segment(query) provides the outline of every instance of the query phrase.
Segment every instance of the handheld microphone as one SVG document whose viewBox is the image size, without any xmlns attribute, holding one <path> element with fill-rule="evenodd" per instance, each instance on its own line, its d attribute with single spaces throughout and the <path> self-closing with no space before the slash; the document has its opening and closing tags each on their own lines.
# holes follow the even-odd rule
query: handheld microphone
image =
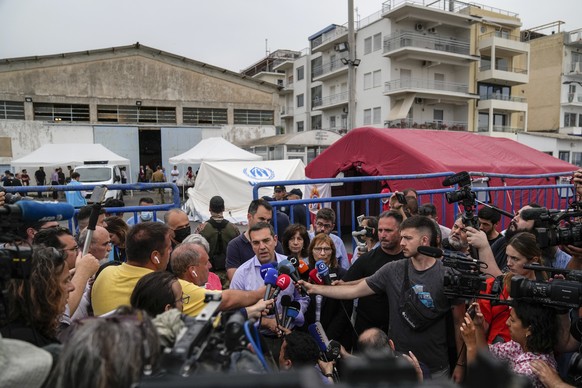
<svg viewBox="0 0 582 388">
<path fill-rule="evenodd" d="M 261 265 L 260 270 L 260 274 L 263 280 L 264 280 L 267 272 L 269 268 L 273 268 L 271 264 L 269 263 L 267 264 L 265 264 Z"/>
<path fill-rule="evenodd" d="M 296 268 L 298 268 L 299 264 L 299 259 L 297 257 L 293 256 L 289 256 L 288 259 L 289 262 Z"/>
<path fill-rule="evenodd" d="M 291 282 L 291 278 L 286 274 L 280 274 L 276 280 L 276 285 L 275 290 L 272 296 L 273 299 L 276 299 L 280 292 L 284 290 L 288 287 Z"/>
<path fill-rule="evenodd" d="M 321 285 L 325 283 L 324 282 L 319 275 L 316 269 L 312 269 L 309 273 L 309 278 L 314 282 L 312 283 L 317 284 Z"/>
<path fill-rule="evenodd" d="M 334 340 L 330 340 L 328 346 L 328 347 L 325 353 L 325 357 L 329 360 L 335 360 L 341 357 L 340 356 L 341 345 L 338 341 Z"/>
<path fill-rule="evenodd" d="M 264 297 L 264 300 L 268 300 L 273 286 L 277 287 L 277 282 L 278 278 L 277 277 L 278 273 L 276 269 L 272 268 L 269 268 L 266 273 L 264 280 L 264 284 L 266 285 L 266 289 Z"/>
<path fill-rule="evenodd" d="M 0 216 L 8 216 L 16 219 L 20 219 L 25 222 L 39 222 L 58 221 L 70 219 L 74 216 L 74 207 L 67 203 L 45 203 L 37 201 L 22 200 L 13 205 L 5 205 L 0 207 Z"/>
<path fill-rule="evenodd" d="M 298 268 L 297 268 L 300 275 L 303 280 L 308 280 L 310 268 L 309 267 L 303 260 L 299 260 Z"/>
<path fill-rule="evenodd" d="M 287 315 L 287 311 L 292 301 L 292 299 L 290 295 L 283 295 L 280 300 L 280 305 L 281 303 L 282 309 L 281 322 L 285 322 Z"/>
<path fill-rule="evenodd" d="M 289 329 L 291 325 L 297 317 L 299 314 L 300 310 L 300 306 L 299 302 L 293 300 L 287 310 L 287 316 L 283 326 L 288 329 Z"/>
<path fill-rule="evenodd" d="M 330 342 L 320 322 L 316 322 L 308 326 L 308 330 L 310 334 L 316 342 L 319 348 L 321 354 L 326 358 L 326 355 L 327 350 Z M 324 361 L 328 361 L 327 359 Z"/>
<path fill-rule="evenodd" d="M 279 268 L 279 273 L 282 274 L 288 274 L 295 284 L 296 283 L 301 279 L 299 274 L 296 270 L 291 264 L 292 263 L 288 263 L 288 265 L 281 265 L 283 263 L 282 261 L 280 265 Z M 302 296 L 306 296 L 307 292 L 306 288 L 302 285 L 300 287 Z"/>
<path fill-rule="evenodd" d="M 285 259 L 283 259 L 278 263 L 277 268 L 281 268 L 283 266 L 289 267 L 289 266 L 293 267 L 289 260 Z"/>
<path fill-rule="evenodd" d="M 329 285 L 331 284 L 331 280 L 329 274 L 329 268 L 325 263 L 324 261 L 320 260 L 316 262 L 316 267 L 319 277 L 323 280 L 325 285 Z"/>
<path fill-rule="evenodd" d="M 451 268 L 462 270 L 479 270 L 481 262 L 467 255 L 458 252 L 446 250 L 442 250 L 438 248 L 425 246 L 418 246 L 418 252 L 422 254 L 430 257 L 437 258 L 443 257 L 442 261 L 444 265 L 445 265 Z"/>
</svg>

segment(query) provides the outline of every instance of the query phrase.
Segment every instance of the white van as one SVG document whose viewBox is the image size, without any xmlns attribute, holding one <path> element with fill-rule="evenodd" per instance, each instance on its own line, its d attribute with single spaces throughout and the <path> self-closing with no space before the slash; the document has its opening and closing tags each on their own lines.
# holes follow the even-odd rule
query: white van
<svg viewBox="0 0 582 388">
<path fill-rule="evenodd" d="M 83 184 L 105 185 L 120 184 L 121 182 L 121 175 L 119 166 L 115 165 L 101 164 L 86 164 L 75 167 L 74 171 L 80 173 L 80 183 Z M 118 199 L 122 199 L 122 190 L 108 190 L 105 195 L 105 199 L 113 198 Z M 89 198 L 93 192 L 87 190 L 86 197 Z"/>
</svg>

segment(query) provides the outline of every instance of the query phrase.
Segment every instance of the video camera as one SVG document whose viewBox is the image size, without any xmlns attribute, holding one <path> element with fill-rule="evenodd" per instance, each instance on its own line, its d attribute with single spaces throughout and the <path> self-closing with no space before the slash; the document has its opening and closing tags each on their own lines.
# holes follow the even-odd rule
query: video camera
<svg viewBox="0 0 582 388">
<path fill-rule="evenodd" d="M 543 249 L 548 247 L 560 245 L 574 245 L 582 248 L 582 224 L 579 220 L 582 215 L 582 203 L 576 202 L 571 205 L 569 209 L 564 211 L 554 210 L 549 210 L 546 208 L 534 208 L 523 210 L 520 214 L 523 219 L 530 220 L 537 220 L 539 226 L 534 228 L 534 233 L 538 242 L 539 247 Z"/>
<path fill-rule="evenodd" d="M 445 193 L 446 200 L 450 204 L 460 202 L 464 209 L 463 218 L 463 222 L 465 226 L 470 226 L 478 230 L 479 228 L 479 221 L 478 216 L 474 214 L 475 208 L 475 204 L 477 197 L 475 192 L 471 188 L 471 177 L 468 172 L 463 171 L 446 178 L 442 183 L 445 186 L 452 186 L 456 184 L 460 187 L 455 191 Z"/>
</svg>

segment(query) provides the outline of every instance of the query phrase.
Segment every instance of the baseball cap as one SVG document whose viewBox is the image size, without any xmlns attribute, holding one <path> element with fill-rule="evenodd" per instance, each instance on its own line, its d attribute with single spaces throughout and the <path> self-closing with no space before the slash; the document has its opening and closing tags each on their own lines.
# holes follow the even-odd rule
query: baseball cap
<svg viewBox="0 0 582 388">
<path fill-rule="evenodd" d="M 285 186 L 281 185 L 277 185 L 274 187 L 274 191 L 286 191 L 286 190 Z"/>
</svg>

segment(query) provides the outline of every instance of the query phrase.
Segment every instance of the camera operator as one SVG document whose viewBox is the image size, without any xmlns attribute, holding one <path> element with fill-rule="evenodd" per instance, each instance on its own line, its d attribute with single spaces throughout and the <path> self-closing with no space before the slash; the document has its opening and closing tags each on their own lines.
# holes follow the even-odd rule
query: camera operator
<svg viewBox="0 0 582 388">
<path fill-rule="evenodd" d="M 463 221 L 463 214 L 459 214 L 456 219 L 451 229 L 449 236 L 443 240 L 442 244 L 445 249 L 447 249 L 466 254 L 469 254 L 469 250 L 470 246 L 467 236 L 466 227 Z"/>
<path fill-rule="evenodd" d="M 65 311 L 69 293 L 74 290 L 65 253 L 52 247 L 34 246 L 32 254 L 30 279 L 10 279 L 7 284 L 8 315 L 5 321 L 0 323 L 0 332 L 3 337 L 22 340 L 40 347 L 59 342 L 57 338 L 57 330 L 59 323 L 59 319 Z"/>
<path fill-rule="evenodd" d="M 299 331 L 293 331 L 285 336 L 282 343 L 279 354 L 279 366 L 281 370 L 289 371 L 298 369 L 304 367 L 309 367 L 316 368 L 321 377 L 321 381 L 325 384 L 333 383 L 333 363 L 319 362 L 319 355 L 320 351 L 316 342 L 309 334 Z"/>
<path fill-rule="evenodd" d="M 378 218 L 373 216 L 367 216 L 362 219 L 360 226 L 364 231 L 364 229 L 368 232 L 364 235 L 357 236 L 358 241 L 363 242 L 363 245 L 357 244 L 352 256 L 351 265 L 353 265 L 361 255 L 371 251 L 376 248 L 380 245 L 378 235 Z"/>
<path fill-rule="evenodd" d="M 572 261 L 571 259 L 566 268 L 576 270 L 582 270 L 582 247 L 577 247 L 572 245 L 566 246 L 568 247 L 563 247 L 566 252 L 572 256 Z M 574 174 L 572 181 L 575 187 L 577 202 L 582 201 L 582 169 L 578 169 Z"/>
</svg>

